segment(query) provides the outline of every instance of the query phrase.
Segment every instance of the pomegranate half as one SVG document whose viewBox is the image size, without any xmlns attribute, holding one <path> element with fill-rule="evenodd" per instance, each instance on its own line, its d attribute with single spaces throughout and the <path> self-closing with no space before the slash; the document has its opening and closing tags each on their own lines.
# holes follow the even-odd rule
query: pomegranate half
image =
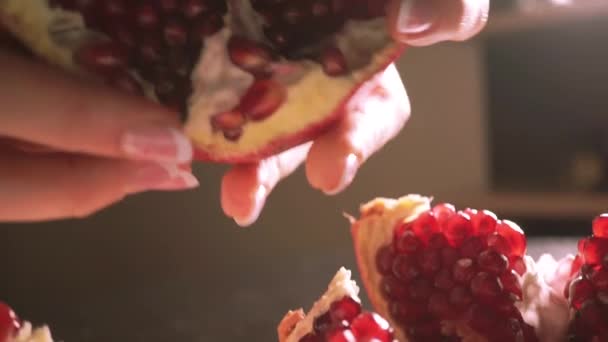
<svg viewBox="0 0 608 342">
<path fill-rule="evenodd" d="M 357 259 L 363 282 L 372 303 L 379 314 L 387 318 L 395 330 L 395 334 L 399 341 L 483 341 L 526 342 L 539 341 L 534 327 L 525 321 L 518 304 L 528 300 L 522 288 L 522 276 L 526 276 L 530 257 L 526 257 L 526 241 L 523 231 L 513 222 L 498 219 L 490 211 L 467 209 L 458 212 L 451 204 L 441 204 L 431 207 L 431 199 L 420 195 L 411 195 L 396 199 L 378 198 L 362 206 L 360 219 L 352 219 L 352 232 Z"/>
<path fill-rule="evenodd" d="M 346 103 L 356 92 L 365 93 L 365 85 L 402 53 L 403 48 L 391 40 L 385 16 L 386 0 L 1 0 L 0 5 L 0 22 L 33 52 L 50 63 L 130 93 L 140 94 L 183 113 L 186 131 L 196 145 L 196 159 L 231 163 L 255 161 L 311 140 L 326 130 L 340 118 Z"/>
<path fill-rule="evenodd" d="M 295 311 L 289 311 L 282 320 L 278 327 L 279 342 L 365 342 L 369 341 L 380 342 L 395 342 L 393 330 L 384 318 L 375 313 L 362 310 L 361 302 L 358 296 L 359 289 L 355 281 L 351 280 L 351 272 L 344 268 L 340 268 L 330 283 L 327 290 L 314 304 L 306 316 L 302 309 Z"/>
<path fill-rule="evenodd" d="M 15 312 L 6 304 L 0 301 L 0 342 L 54 342 L 49 329 L 45 326 L 37 328 L 33 328 L 31 323 L 24 321 L 20 321 Z"/>
</svg>

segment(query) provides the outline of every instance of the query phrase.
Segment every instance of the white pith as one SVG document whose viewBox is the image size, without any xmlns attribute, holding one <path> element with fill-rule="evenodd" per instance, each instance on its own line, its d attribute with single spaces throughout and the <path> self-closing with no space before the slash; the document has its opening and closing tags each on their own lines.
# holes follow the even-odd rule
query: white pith
<svg viewBox="0 0 608 342">
<path fill-rule="evenodd" d="M 334 302 L 339 300 L 347 296 L 360 303 L 359 295 L 359 288 L 356 283 L 356 282 L 351 279 L 351 271 L 348 270 L 342 267 L 338 271 L 328 286 L 327 290 L 313 305 L 304 318 L 304 319 L 297 323 L 293 330 L 289 335 L 286 342 L 297 342 L 305 335 L 313 331 L 313 323 L 315 318 L 329 311 L 330 305 Z"/>
<path fill-rule="evenodd" d="M 7 342 L 54 342 L 49 328 L 45 326 L 36 328 L 32 327 L 31 323 L 27 322 L 23 322 L 21 328 L 15 338 Z"/>
<path fill-rule="evenodd" d="M 278 143 L 294 136 L 308 128 L 324 122 L 357 87 L 384 68 L 396 50 L 388 31 L 384 18 L 365 21 L 348 21 L 336 38 L 336 43 L 347 58 L 350 65 L 362 66 L 343 77 L 328 77 L 319 63 L 311 61 L 289 62 L 283 61 L 277 66 L 283 71 L 275 79 L 286 87 L 288 100 L 273 115 L 262 121 L 247 123 L 240 138 L 235 142 L 227 140 L 221 132 L 214 131 L 210 120 L 213 115 L 234 109 L 242 95 L 253 81 L 252 77 L 231 63 L 226 57 L 226 41 L 232 33 L 243 34 L 263 42 L 260 17 L 251 9 L 250 0 L 228 0 L 229 12 L 225 19 L 226 25 L 222 30 L 206 39 L 204 49 L 192 74 L 193 95 L 188 102 L 188 119 L 185 126 L 186 132 L 198 147 L 213 159 L 230 160 L 260 152 L 271 143 Z M 84 37 L 93 33 L 84 27 L 82 16 L 77 13 L 50 8 L 47 0 L 0 0 L 0 17 L 15 34 L 39 55 L 51 62 L 76 73 L 83 73 L 72 61 L 72 56 Z M 66 24 L 70 29 L 65 41 L 52 38 L 48 27 L 57 27 Z M 151 85 L 134 75 L 142 85 L 147 97 L 156 101 Z"/>
<path fill-rule="evenodd" d="M 403 342 L 408 340 L 401 328 L 392 318 L 389 312 L 388 304 L 379 292 L 382 276 L 377 272 L 375 257 L 379 249 L 392 241 L 394 228 L 398 222 L 410 222 L 414 220 L 422 213 L 431 208 L 431 198 L 418 195 L 409 195 L 397 199 L 377 198 L 361 206 L 361 217 L 352 223 L 352 230 L 359 267 L 368 294 L 376 311 L 388 320 L 395 330 L 395 334 L 399 341 Z M 523 292 L 523 299 L 515 304 L 526 322 L 534 327 L 541 342 L 554 342 L 565 336 L 569 317 L 567 303 L 561 294 L 566 276 L 563 271 L 566 267 L 560 267 L 569 261 L 568 257 L 557 263 L 550 255 L 545 255 L 536 262 L 529 256 L 524 257 L 528 270 L 524 277 L 519 277 Z M 462 338 L 463 342 L 487 342 L 486 338 L 478 334 L 465 324 L 457 321 L 442 321 L 442 330 L 446 336 L 455 333 Z"/>
</svg>

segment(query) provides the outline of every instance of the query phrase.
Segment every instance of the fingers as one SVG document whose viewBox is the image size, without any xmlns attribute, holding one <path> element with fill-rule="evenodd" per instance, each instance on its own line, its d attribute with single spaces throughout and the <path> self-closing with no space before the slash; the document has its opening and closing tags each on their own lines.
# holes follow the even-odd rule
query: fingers
<svg viewBox="0 0 608 342">
<path fill-rule="evenodd" d="M 152 162 L 132 162 L 62 154 L 30 155 L 14 151 L 8 152 L 4 150 L 0 153 L 0 190 L 0 221 L 34 221 L 85 217 L 118 201 L 128 195 L 148 190 L 176 190 L 189 189 L 198 186 L 198 182 L 189 171 L 170 166 Z"/>
<path fill-rule="evenodd" d="M 246 165 L 237 165 L 227 172 L 222 181 L 221 196 L 221 201 L 222 207 L 226 215 L 233 218 L 241 226 L 248 226 L 254 223 L 258 218 L 268 197 L 279 181 L 293 173 L 303 162 L 310 147 L 310 144 L 305 144 L 267 159 L 259 163 Z"/>
<path fill-rule="evenodd" d="M 397 70 L 393 64 L 385 72 L 380 75 L 371 94 L 364 92 L 352 99 L 347 108 L 348 112 L 338 127 L 315 141 L 311 149 L 306 162 L 306 174 L 311 185 L 327 194 L 337 194 L 346 188 L 353 180 L 358 170 L 365 161 L 399 133 L 409 118 L 410 112 L 410 104 Z"/>
<path fill-rule="evenodd" d="M 469 39 L 478 33 L 487 23 L 489 8 L 489 0 L 392 0 L 388 7 L 388 22 L 394 36 L 397 40 L 413 46 L 425 46 L 444 41 L 461 41 Z"/>
<path fill-rule="evenodd" d="M 123 95 L 101 86 L 87 82 L 81 82 L 62 73 L 40 64 L 20 58 L 0 50 L 0 73 L 2 77 L 0 84 L 0 135 L 51 147 L 62 151 L 108 157 L 159 161 L 171 163 L 188 163 L 192 157 L 192 147 L 189 141 L 179 130 L 179 122 L 175 114 L 139 97 Z"/>
</svg>

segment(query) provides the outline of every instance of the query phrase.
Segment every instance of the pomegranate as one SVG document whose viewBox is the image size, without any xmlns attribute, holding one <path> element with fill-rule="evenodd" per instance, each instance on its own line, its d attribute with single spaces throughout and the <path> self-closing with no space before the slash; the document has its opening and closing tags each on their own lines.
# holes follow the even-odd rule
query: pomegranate
<svg viewBox="0 0 608 342">
<path fill-rule="evenodd" d="M 27 322 L 21 322 L 15 313 L 7 304 L 0 302 L 0 342 L 53 342 L 49 329 L 44 327 L 33 329 L 31 323 Z"/>
<path fill-rule="evenodd" d="M 385 319 L 376 313 L 363 311 L 358 294 L 360 289 L 351 278 L 351 272 L 341 267 L 330 283 L 326 292 L 314 304 L 310 311 L 305 315 L 303 310 L 289 311 L 278 326 L 279 342 L 365 342 L 369 341 L 380 342 L 394 342 L 393 330 Z"/>
<path fill-rule="evenodd" d="M 385 316 L 395 330 L 395 335 L 399 341 L 514 341 L 521 342 L 538 341 L 534 327 L 527 323 L 517 305 L 527 295 L 522 288 L 522 276 L 527 273 L 526 239 L 522 230 L 513 222 L 499 219 L 490 211 L 469 209 L 458 211 L 451 204 L 442 204 L 432 207 L 429 198 L 417 195 L 411 195 L 398 199 L 379 198 L 362 206 L 360 219 L 352 221 L 352 232 L 357 259 L 363 282 L 372 303 L 379 314 Z"/>
<path fill-rule="evenodd" d="M 593 235 L 579 241 L 577 254 L 572 261 L 569 274 L 570 278 L 563 288 L 564 296 L 567 300 L 572 313 L 569 331 L 569 337 L 571 341 L 608 341 L 608 214 L 602 214 L 594 219 L 592 225 Z"/>
<path fill-rule="evenodd" d="M 323 132 L 339 119 L 346 102 L 355 94 L 365 94 L 369 80 L 383 70 L 402 53 L 403 47 L 391 41 L 384 16 L 385 0 L 53 0 L 2 0 L 0 4 L 0 22 L 33 52 L 50 63 L 129 93 L 140 94 L 184 114 L 186 132 L 195 143 L 197 159 L 230 163 L 255 161 L 311 140 Z"/>
</svg>

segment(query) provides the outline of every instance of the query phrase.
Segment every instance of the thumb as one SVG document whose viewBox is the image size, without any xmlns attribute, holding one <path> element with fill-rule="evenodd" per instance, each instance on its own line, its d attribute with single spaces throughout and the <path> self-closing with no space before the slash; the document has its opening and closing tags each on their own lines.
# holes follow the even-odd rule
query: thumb
<svg viewBox="0 0 608 342">
<path fill-rule="evenodd" d="M 484 28 L 488 18 L 489 6 L 489 0 L 391 0 L 388 6 L 388 20 L 392 34 L 396 40 L 413 46 L 426 46 L 445 41 L 463 41 L 472 37 Z"/>
</svg>

